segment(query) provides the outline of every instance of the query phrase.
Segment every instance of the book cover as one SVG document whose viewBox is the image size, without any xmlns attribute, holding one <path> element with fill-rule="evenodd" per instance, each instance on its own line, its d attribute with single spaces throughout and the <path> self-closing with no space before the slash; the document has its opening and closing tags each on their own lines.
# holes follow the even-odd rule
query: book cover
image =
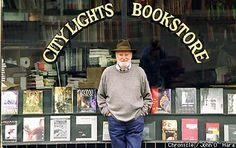
<svg viewBox="0 0 236 148">
<path fill-rule="evenodd" d="M 206 125 L 206 141 L 219 141 L 219 123 L 211 123 L 207 122 Z"/>
<path fill-rule="evenodd" d="M 227 94 L 228 104 L 228 114 L 236 114 L 236 93 L 234 94 Z"/>
<path fill-rule="evenodd" d="M 24 142 L 35 141 L 44 141 L 44 117 L 31 117 L 27 118 L 24 118 L 23 123 L 23 140 Z"/>
<path fill-rule="evenodd" d="M 230 141 L 230 142 L 234 141 L 235 143 L 236 139 L 236 124 L 225 124 L 224 127 L 224 141 Z"/>
<path fill-rule="evenodd" d="M 54 113 L 72 113 L 73 111 L 73 92 L 71 87 L 55 87 L 54 92 Z"/>
<path fill-rule="evenodd" d="M 108 121 L 103 121 L 103 135 L 102 140 L 105 141 L 110 141 L 111 139 L 110 138 L 108 126 Z"/>
<path fill-rule="evenodd" d="M 197 113 L 197 110 L 196 105 L 197 107 L 196 98 L 196 88 L 176 88 L 176 96 L 175 100 L 176 108 L 176 113 Z"/>
<path fill-rule="evenodd" d="M 1 96 L 2 94 L 1 99 L 2 104 L 1 109 L 1 113 L 4 114 L 18 114 L 18 96 L 19 92 L 15 90 L 10 90 L 8 91 L 2 91 Z"/>
<path fill-rule="evenodd" d="M 171 113 L 171 89 L 159 89 L 158 96 L 158 101 L 159 99 L 158 106 L 158 113 Z"/>
<path fill-rule="evenodd" d="M 23 94 L 23 114 L 38 114 L 43 113 L 43 91 L 35 90 L 25 90 Z"/>
<path fill-rule="evenodd" d="M 177 121 L 175 120 L 162 120 L 162 140 L 166 141 L 170 141 L 177 140 Z"/>
<path fill-rule="evenodd" d="M 185 118 L 185 119 L 180 120 L 182 121 L 182 140 L 198 140 L 198 119 L 194 118 L 188 118 L 190 119 Z"/>
<path fill-rule="evenodd" d="M 96 89 L 78 89 L 77 92 L 77 112 L 86 113 L 96 113 L 96 99 L 97 95 L 96 93 Z"/>
<path fill-rule="evenodd" d="M 223 88 L 200 88 L 200 104 L 201 108 L 200 109 L 201 113 L 214 114 L 220 113 L 221 115 L 223 112 Z"/>
<path fill-rule="evenodd" d="M 157 88 L 151 88 L 151 93 L 153 101 L 152 103 L 151 110 L 151 114 L 155 114 L 158 113 L 158 93 L 159 89 Z"/>
<path fill-rule="evenodd" d="M 145 140 L 156 140 L 156 123 L 157 122 L 153 121 L 149 123 L 145 123 L 142 137 L 144 141 Z"/>
<path fill-rule="evenodd" d="M 50 141 L 70 141 L 70 116 L 51 116 L 50 119 Z"/>
<path fill-rule="evenodd" d="M 16 142 L 17 140 L 17 121 L 13 120 L 3 120 L 2 123 L 2 138 L 3 142 Z"/>
<path fill-rule="evenodd" d="M 96 141 L 97 139 L 97 116 L 77 116 L 76 119 L 76 141 Z"/>
</svg>

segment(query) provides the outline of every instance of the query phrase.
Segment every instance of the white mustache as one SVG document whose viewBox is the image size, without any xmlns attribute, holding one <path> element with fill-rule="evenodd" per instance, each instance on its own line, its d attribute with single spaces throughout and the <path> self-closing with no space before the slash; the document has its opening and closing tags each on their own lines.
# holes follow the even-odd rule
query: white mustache
<svg viewBox="0 0 236 148">
<path fill-rule="evenodd" d="M 130 61 L 126 62 L 118 62 L 119 67 L 120 65 L 121 70 L 126 70 L 130 64 Z"/>
</svg>

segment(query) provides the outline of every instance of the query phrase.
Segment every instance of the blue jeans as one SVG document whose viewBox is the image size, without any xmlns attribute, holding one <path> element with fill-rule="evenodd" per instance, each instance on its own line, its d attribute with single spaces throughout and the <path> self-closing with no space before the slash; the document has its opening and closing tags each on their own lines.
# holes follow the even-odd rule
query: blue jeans
<svg viewBox="0 0 236 148">
<path fill-rule="evenodd" d="M 134 120 L 126 122 L 119 121 L 112 116 L 108 116 L 109 132 L 111 140 L 112 146 L 112 148 L 141 148 L 142 140 L 142 134 L 144 127 L 144 118 L 145 117 L 141 116 Z"/>
</svg>

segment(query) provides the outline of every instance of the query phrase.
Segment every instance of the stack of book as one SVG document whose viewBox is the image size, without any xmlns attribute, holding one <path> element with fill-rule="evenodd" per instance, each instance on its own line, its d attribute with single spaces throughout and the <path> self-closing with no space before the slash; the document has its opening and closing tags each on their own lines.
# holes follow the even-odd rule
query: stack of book
<svg viewBox="0 0 236 148">
<path fill-rule="evenodd" d="M 92 66 L 107 67 L 107 62 L 108 64 L 107 59 L 110 58 L 111 58 L 111 56 L 109 52 L 109 49 L 90 49 L 89 52 L 89 65 Z"/>
<path fill-rule="evenodd" d="M 6 63 L 5 64 L 4 59 L 2 59 L 2 63 L 0 64 L 2 64 L 1 69 L 1 82 L 5 81 L 6 79 L 5 73 Z"/>
<path fill-rule="evenodd" d="M 48 64 L 44 62 L 38 62 L 34 64 L 35 68 L 34 70 L 31 70 L 31 74 L 28 75 L 27 80 L 27 89 L 49 89 L 53 88 L 56 82 L 55 77 L 56 79 L 57 73 L 53 68 L 51 64 Z"/>
<path fill-rule="evenodd" d="M 83 78 L 74 77 L 71 77 L 67 78 L 67 87 L 72 87 L 74 89 L 78 89 L 79 87 L 79 82 L 85 81 L 87 79 Z"/>
</svg>

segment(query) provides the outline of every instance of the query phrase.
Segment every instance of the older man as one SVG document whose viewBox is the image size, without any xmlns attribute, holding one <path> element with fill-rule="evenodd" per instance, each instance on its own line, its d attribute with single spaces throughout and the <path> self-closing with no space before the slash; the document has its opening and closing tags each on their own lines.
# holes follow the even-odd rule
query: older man
<svg viewBox="0 0 236 148">
<path fill-rule="evenodd" d="M 115 51 L 117 63 L 105 69 L 102 75 L 98 91 L 98 95 L 97 102 L 102 114 L 107 117 L 109 125 L 109 132 L 111 140 L 112 148 L 140 148 L 142 140 L 142 134 L 144 126 L 144 116 L 148 114 L 152 104 L 152 99 L 151 95 L 148 81 L 146 75 L 144 71 L 141 67 L 131 64 L 132 54 L 132 50 L 128 40 L 122 40 L 117 44 L 117 48 L 113 51 Z"/>
</svg>

